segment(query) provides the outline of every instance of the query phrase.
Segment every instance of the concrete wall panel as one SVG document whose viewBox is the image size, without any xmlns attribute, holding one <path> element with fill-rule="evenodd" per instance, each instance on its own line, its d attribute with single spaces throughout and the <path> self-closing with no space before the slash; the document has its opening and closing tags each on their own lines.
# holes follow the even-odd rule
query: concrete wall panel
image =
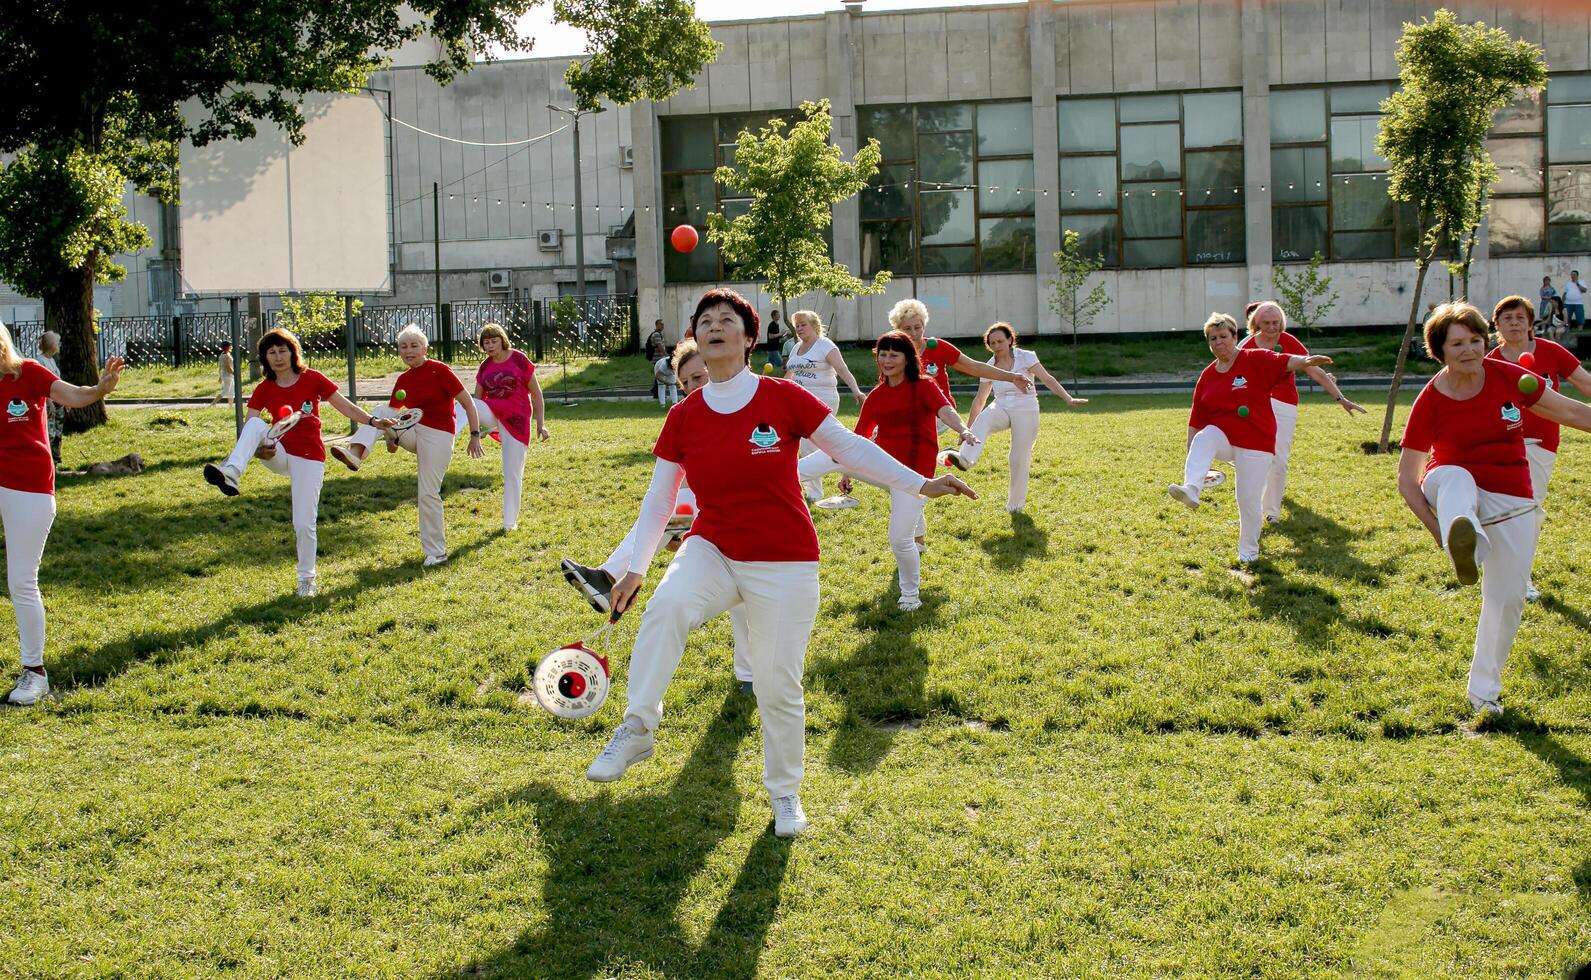
<svg viewBox="0 0 1591 980">
<path fill-rule="evenodd" d="M 906 76 L 907 66 L 906 40 L 904 33 L 904 18 L 900 16 L 867 16 L 861 18 L 863 87 L 857 94 L 857 104 L 903 102 L 907 100 Z"/>
<path fill-rule="evenodd" d="M 904 45 L 906 98 L 913 102 L 943 102 L 952 98 L 953 88 L 947 50 L 949 39 L 945 24 L 945 15 L 938 13 L 917 13 L 901 17 Z M 954 97 L 961 98 L 958 92 Z"/>
<path fill-rule="evenodd" d="M 793 106 L 791 99 L 792 51 L 789 25 L 781 20 L 747 25 L 749 61 L 750 101 L 754 109 L 784 109 Z"/>
<path fill-rule="evenodd" d="M 1154 90 L 1156 85 L 1156 34 L 1155 15 L 1158 4 L 1149 0 L 1113 5 L 1111 12 L 1112 24 L 1111 37 L 1112 71 L 1116 92 L 1141 92 Z"/>
<path fill-rule="evenodd" d="M 1155 45 L 1156 87 L 1163 90 L 1185 90 L 1201 88 L 1199 13 L 1199 0 L 1161 0 L 1155 6 Z"/>
<path fill-rule="evenodd" d="M 948 13 L 944 16 L 946 73 L 948 85 L 947 99 L 987 100 L 992 94 L 991 64 L 995 59 L 988 15 L 982 11 Z M 1001 73 L 1009 71 L 1007 66 L 1001 65 Z M 1011 52 L 1000 52 L 1000 56 L 1008 56 Z"/>
<path fill-rule="evenodd" d="M 1241 12 L 1238 3 L 1206 3 L 1198 7 L 1198 30 L 1200 50 L 1200 85 L 1205 88 L 1235 87 L 1243 83 L 1243 60 L 1242 47 L 1238 40 L 1241 36 Z"/>
<path fill-rule="evenodd" d="M 1025 8 L 1005 9 L 998 8 L 987 11 L 988 25 L 989 92 L 991 98 L 1027 98 L 1031 96 L 1031 80 L 1033 72 L 1032 51 L 1029 36 L 1028 12 Z"/>
<path fill-rule="evenodd" d="M 1275 7 L 1280 29 L 1281 73 L 1273 76 L 1273 82 L 1284 84 L 1320 83 L 1326 80 L 1327 74 L 1325 45 L 1323 41 L 1325 33 L 1325 0 L 1290 0 Z"/>
<path fill-rule="evenodd" d="M 1333 0 L 1326 5 L 1326 25 L 1325 46 L 1328 75 L 1331 81 L 1371 81 L 1371 14 L 1372 0 Z"/>
<path fill-rule="evenodd" d="M 750 76 L 748 26 L 731 24 L 714 29 L 713 35 L 723 46 L 717 60 L 708 66 L 707 75 L 710 110 L 715 113 L 748 111 L 751 107 L 752 95 Z"/>
<path fill-rule="evenodd" d="M 1117 90 L 1114 78 L 1114 58 L 1112 52 L 1112 27 L 1114 7 L 1102 4 L 1069 8 L 1069 62 L 1070 74 L 1069 93 L 1075 95 L 1113 92 Z"/>
<path fill-rule="evenodd" d="M 1588 19 L 1586 14 L 1571 15 L 1555 12 L 1544 25 L 1543 45 L 1549 69 L 1553 71 L 1582 71 L 1591 69 L 1591 36 L 1588 32 Z"/>
<path fill-rule="evenodd" d="M 792 21 L 789 26 L 791 77 L 790 89 L 791 107 L 798 106 L 803 100 L 817 100 L 831 95 L 833 88 L 827 69 L 827 26 L 823 18 L 808 18 Z"/>
<path fill-rule="evenodd" d="M 1038 6 L 1041 15 L 1049 19 L 1053 29 L 1054 71 L 1055 93 L 1064 96 L 1072 93 L 1071 71 L 1070 36 L 1072 7 L 1056 4 Z"/>
</svg>

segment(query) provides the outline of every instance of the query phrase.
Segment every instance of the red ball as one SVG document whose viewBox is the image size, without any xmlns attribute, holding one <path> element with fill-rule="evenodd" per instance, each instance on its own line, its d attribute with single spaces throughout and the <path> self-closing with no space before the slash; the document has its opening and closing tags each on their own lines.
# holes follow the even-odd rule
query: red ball
<svg viewBox="0 0 1591 980">
<path fill-rule="evenodd" d="M 1536 359 L 1534 353 L 1530 352 L 1526 352 L 1521 355 L 1518 361 L 1518 365 L 1528 370 L 1534 370 Z"/>
<path fill-rule="evenodd" d="M 699 242 L 699 235 L 695 228 L 689 225 L 679 225 L 674 228 L 670 236 L 671 243 L 676 250 L 683 253 L 692 252 Z"/>
<path fill-rule="evenodd" d="M 293 409 L 287 405 L 281 405 L 276 412 L 278 420 L 286 418 L 292 413 Z"/>
</svg>

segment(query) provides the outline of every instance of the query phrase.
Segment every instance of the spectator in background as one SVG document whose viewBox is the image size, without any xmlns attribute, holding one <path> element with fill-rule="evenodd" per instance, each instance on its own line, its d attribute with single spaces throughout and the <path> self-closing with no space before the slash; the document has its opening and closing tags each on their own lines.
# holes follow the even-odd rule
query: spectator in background
<svg viewBox="0 0 1591 980">
<path fill-rule="evenodd" d="M 234 368 L 231 342 L 223 342 L 217 364 L 219 376 L 218 380 L 219 388 L 217 395 L 212 399 L 211 406 L 215 405 L 224 398 L 230 404 L 233 398 L 234 382 Z"/>
<path fill-rule="evenodd" d="M 769 363 L 779 370 L 783 370 L 785 366 L 782 345 L 785 338 L 780 318 L 780 310 L 776 309 L 770 312 L 767 330 L 766 350 Z"/>
<path fill-rule="evenodd" d="M 653 366 L 654 374 L 651 390 L 652 397 L 659 397 L 659 390 L 655 372 L 655 366 L 659 358 L 666 357 L 670 351 L 664 333 L 664 322 L 661 318 L 655 321 L 653 330 L 647 337 L 643 346 L 643 353 L 649 364 Z"/>
<path fill-rule="evenodd" d="M 666 407 L 679 402 L 677 379 L 671 360 L 672 352 L 667 349 L 653 364 L 654 378 L 654 385 L 657 390 L 657 396 L 660 406 Z"/>
<path fill-rule="evenodd" d="M 1564 318 L 1569 329 L 1581 328 L 1585 326 L 1584 285 L 1578 278 L 1578 271 L 1571 271 L 1569 281 L 1565 283 L 1562 297 Z"/>
<path fill-rule="evenodd" d="M 1544 276 L 1539 294 L 1540 300 L 1537 310 L 1537 326 L 1550 329 L 1556 314 L 1558 299 L 1557 290 L 1553 287 L 1550 276 Z"/>
<path fill-rule="evenodd" d="M 51 454 L 57 469 L 61 463 L 61 450 L 64 416 L 64 408 L 53 400 L 46 400 L 47 431 Z M 60 347 L 60 337 L 55 331 L 45 331 L 40 338 L 38 362 L 59 378 L 60 369 L 56 360 Z"/>
</svg>

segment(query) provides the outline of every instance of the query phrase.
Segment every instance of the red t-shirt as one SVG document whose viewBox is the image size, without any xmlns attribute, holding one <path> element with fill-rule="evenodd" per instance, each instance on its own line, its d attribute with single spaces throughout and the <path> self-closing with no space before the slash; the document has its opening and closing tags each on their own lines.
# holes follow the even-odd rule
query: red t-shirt
<svg viewBox="0 0 1591 980">
<path fill-rule="evenodd" d="M 1571 351 L 1553 341 L 1537 338 L 1535 342 L 1533 372 L 1545 379 L 1555 391 L 1560 390 L 1560 381 L 1566 379 L 1581 367 L 1579 360 Z M 1526 439 L 1539 439 L 1542 448 L 1556 453 L 1560 443 L 1560 427 L 1558 423 L 1533 413 L 1525 413 L 1523 434 Z M 1487 358 L 1500 360 L 1506 363 L 1517 363 L 1507 359 L 1500 346 L 1487 353 Z"/>
<path fill-rule="evenodd" d="M 462 382 L 446 364 L 433 360 L 427 360 L 420 365 L 404 372 L 394 383 L 394 393 L 388 404 L 394 408 L 416 408 L 422 411 L 421 425 L 450 433 L 455 431 L 453 404 L 455 397 L 464 390 Z M 396 396 L 399 391 L 404 391 L 405 397 L 401 402 Z"/>
<path fill-rule="evenodd" d="M 830 409 L 804 388 L 788 380 L 762 377 L 750 402 L 736 413 L 721 414 L 709 408 L 701 391 L 693 392 L 670 410 L 653 451 L 656 458 L 681 465 L 696 496 L 698 515 L 687 536 L 702 536 L 733 561 L 817 562 L 819 553 L 817 537 L 799 485 L 797 470 L 799 440 L 808 437 L 829 417 Z"/>
<path fill-rule="evenodd" d="M 1299 405 L 1299 396 L 1296 384 L 1295 371 L 1285 371 L 1270 393 L 1270 397 L 1280 402 L 1293 405 Z M 1295 337 L 1285 331 L 1279 335 L 1278 344 L 1270 349 L 1292 356 L 1308 356 L 1310 351 Z M 1259 349 L 1255 340 L 1255 335 L 1248 335 L 1239 342 L 1239 349 Z"/>
<path fill-rule="evenodd" d="M 1219 371 L 1214 361 L 1201 373 L 1195 388 L 1189 426 L 1197 430 L 1213 424 L 1221 429 L 1233 447 L 1275 453 L 1276 422 L 1270 399 L 1281 375 L 1288 374 L 1289 355 L 1246 347 L 1240 350 L 1232 367 L 1224 373 Z M 1248 412 L 1240 414 L 1241 408 L 1247 408 Z"/>
<path fill-rule="evenodd" d="M 5 407 L 5 418 L 0 424 L 0 487 L 22 492 L 53 494 L 55 470 L 48 440 L 46 406 L 50 390 L 58 376 L 34 360 L 22 360 L 19 375 L 0 375 L 0 401 Z"/>
<path fill-rule="evenodd" d="M 306 368 L 292 386 L 283 386 L 273 379 L 262 380 L 252 393 L 248 403 L 249 409 L 270 413 L 274 422 L 279 409 L 285 405 L 302 413 L 303 418 L 281 438 L 280 446 L 289 455 L 309 460 L 325 461 L 326 454 L 322 438 L 322 425 L 319 413 L 320 402 L 338 391 L 336 384 L 318 371 Z"/>
<path fill-rule="evenodd" d="M 1524 417 L 1546 389 L 1540 384 L 1528 395 L 1519 389 L 1517 381 L 1531 373 L 1504 360 L 1483 360 L 1486 377 L 1482 390 L 1470 399 L 1454 400 L 1438 391 L 1435 379 L 1426 384 L 1413 406 L 1402 437 L 1402 447 L 1431 454 L 1426 466 L 1427 472 L 1436 466 L 1453 465 L 1469 470 L 1481 490 L 1531 499 L 1532 487 L 1524 442 Z"/>
<path fill-rule="evenodd" d="M 923 373 L 930 379 L 934 381 L 945 396 L 947 403 L 954 404 L 950 394 L 950 383 L 951 365 L 959 361 L 962 352 L 952 344 L 945 340 L 934 338 L 927 338 L 921 356 Z"/>
<path fill-rule="evenodd" d="M 857 434 L 873 440 L 892 457 L 926 478 L 933 478 L 938 450 L 937 413 L 951 402 L 933 381 L 922 379 L 914 382 L 904 381 L 895 387 L 882 382 L 868 394 L 862 406 L 856 428 Z"/>
</svg>

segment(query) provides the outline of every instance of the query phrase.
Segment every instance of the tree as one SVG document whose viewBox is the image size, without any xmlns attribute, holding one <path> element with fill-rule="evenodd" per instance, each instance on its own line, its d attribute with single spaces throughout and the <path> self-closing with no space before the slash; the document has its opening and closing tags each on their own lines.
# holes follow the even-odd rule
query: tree
<svg viewBox="0 0 1591 980">
<path fill-rule="evenodd" d="M 1059 273 L 1048 281 L 1051 292 L 1050 307 L 1071 330 L 1073 343 L 1073 384 L 1077 382 L 1077 340 L 1080 329 L 1087 327 L 1110 302 L 1108 292 L 1103 282 L 1097 282 L 1086 295 L 1079 296 L 1089 277 L 1103 267 L 1103 257 L 1097 254 L 1090 256 L 1083 253 L 1080 236 L 1077 232 L 1069 230 L 1064 233 L 1061 249 L 1055 253 Z"/>
<path fill-rule="evenodd" d="M 800 110 L 805 117 L 788 130 L 782 119 L 773 119 L 756 134 L 743 130 L 738 139 L 733 165 L 717 168 L 716 181 L 752 198 L 747 212 L 731 220 L 717 212 L 708 214 L 708 236 L 739 275 L 767 281 L 769 290 L 777 299 L 788 323 L 788 298 L 816 289 L 840 298 L 881 293 L 892 274 L 881 270 L 869 284 L 830 259 L 824 230 L 832 224 L 832 205 L 860 193 L 877 171 L 882 152 L 875 138 L 858 150 L 851 162 L 846 162 L 840 149 L 831 143 L 830 103 L 826 100 L 802 103 Z"/>
<path fill-rule="evenodd" d="M 1427 268 L 1439 249 L 1461 245 L 1480 221 L 1496 171 L 1485 145 L 1494 114 L 1512 101 L 1521 90 L 1541 89 L 1547 78 L 1541 49 L 1482 23 L 1460 24 L 1452 12 L 1441 8 L 1431 19 L 1405 25 L 1395 54 L 1400 67 L 1400 89 L 1382 103 L 1383 115 L 1377 139 L 1377 151 L 1389 161 L 1389 194 L 1394 201 L 1412 202 L 1417 210 L 1416 278 L 1406 330 L 1398 354 L 1378 449 L 1387 452 L 1398 393 L 1418 320 Z"/>
<path fill-rule="evenodd" d="M 1311 330 L 1321 322 L 1336 304 L 1338 293 L 1332 286 L 1331 277 L 1320 274 L 1324 258 L 1317 250 L 1307 265 L 1292 273 L 1285 265 L 1274 266 L 1273 281 L 1282 305 L 1290 321 L 1303 331 Z"/>
<path fill-rule="evenodd" d="M 98 381 L 92 310 L 92 285 L 120 274 L 104 257 L 148 244 L 147 232 L 127 221 L 119 202 L 125 182 L 168 203 L 176 202 L 179 143 L 251 138 L 261 123 L 282 127 L 294 142 L 302 141 L 301 99 L 309 93 L 354 91 L 387 62 L 384 52 L 426 35 L 440 42 L 439 56 L 426 70 L 441 83 L 470 68 L 478 50 L 527 51 L 534 41 L 517 33 L 516 21 L 541 0 L 175 0 L 153 8 L 120 0 L 34 0 L 7 5 L 0 23 L 0 92 L 0 151 L 19 154 L 6 168 L 0 220 L 0 275 L 44 301 L 46 322 L 63 338 L 59 363 L 67 380 L 88 385 Z M 571 66 L 566 78 L 581 104 L 665 97 L 690 79 L 718 50 L 688 0 L 553 0 L 556 20 L 588 30 L 594 47 L 586 59 Z M 71 432 L 104 421 L 103 404 L 67 415 Z"/>
</svg>

